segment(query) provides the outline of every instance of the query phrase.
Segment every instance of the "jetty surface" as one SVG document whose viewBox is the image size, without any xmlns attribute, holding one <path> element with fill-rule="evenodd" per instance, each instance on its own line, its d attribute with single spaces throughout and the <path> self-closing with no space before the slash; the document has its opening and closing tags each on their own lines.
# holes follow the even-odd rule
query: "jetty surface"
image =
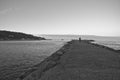
<svg viewBox="0 0 120 80">
<path fill-rule="evenodd" d="M 120 53 L 113 50 L 107 47 L 93 44 L 88 41 L 82 41 L 74 40 L 70 42 L 69 42 L 65 45 L 59 50 L 55 53 L 51 55 L 51 56 L 47 58 L 41 63 L 33 67 L 29 72 L 25 73 L 18 78 L 17 80 L 120 80 Z"/>
</svg>

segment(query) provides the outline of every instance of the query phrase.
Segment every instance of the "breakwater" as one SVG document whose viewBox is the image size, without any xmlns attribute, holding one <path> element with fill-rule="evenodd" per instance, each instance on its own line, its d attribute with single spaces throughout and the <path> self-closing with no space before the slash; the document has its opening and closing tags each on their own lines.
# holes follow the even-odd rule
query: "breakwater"
<svg viewBox="0 0 120 80">
<path fill-rule="evenodd" d="M 59 50 L 47 58 L 41 63 L 32 67 L 29 71 L 22 74 L 17 80 L 119 80 L 120 78 L 119 76 L 120 72 L 120 56 L 119 52 L 113 50 L 107 47 L 101 45 L 90 43 L 90 41 L 80 41 L 74 40 L 70 42 L 69 42 L 66 44 Z"/>
</svg>

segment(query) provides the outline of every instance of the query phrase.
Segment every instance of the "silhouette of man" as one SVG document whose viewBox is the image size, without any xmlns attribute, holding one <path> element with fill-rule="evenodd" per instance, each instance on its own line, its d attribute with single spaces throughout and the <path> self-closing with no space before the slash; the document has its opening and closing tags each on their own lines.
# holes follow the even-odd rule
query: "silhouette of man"
<svg viewBox="0 0 120 80">
<path fill-rule="evenodd" d="M 79 42 L 81 42 L 81 38 L 79 36 Z"/>
</svg>

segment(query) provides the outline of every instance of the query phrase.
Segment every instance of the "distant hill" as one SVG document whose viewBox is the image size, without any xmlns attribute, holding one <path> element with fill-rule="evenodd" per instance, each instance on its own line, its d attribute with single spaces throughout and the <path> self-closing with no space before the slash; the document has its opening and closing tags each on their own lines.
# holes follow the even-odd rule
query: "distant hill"
<svg viewBox="0 0 120 80">
<path fill-rule="evenodd" d="M 6 31 L 0 30 L 0 40 L 45 40 L 45 38 L 41 37 L 34 36 L 30 34 L 27 34 L 19 32 Z"/>
</svg>

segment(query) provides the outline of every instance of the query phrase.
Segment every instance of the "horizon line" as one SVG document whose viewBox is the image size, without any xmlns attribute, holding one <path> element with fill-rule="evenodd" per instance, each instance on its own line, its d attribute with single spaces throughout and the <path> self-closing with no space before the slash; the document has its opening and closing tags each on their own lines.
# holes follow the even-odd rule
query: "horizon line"
<svg viewBox="0 0 120 80">
<path fill-rule="evenodd" d="M 47 33 L 29 33 L 20 31 L 10 30 L 0 29 L 0 31 L 5 31 L 16 32 L 28 34 L 37 35 L 71 35 L 84 36 L 89 36 L 102 37 L 120 37 L 120 36 L 115 36 L 109 35 L 107 36 L 103 35 L 99 35 L 87 34 L 73 34 L 69 33 L 71 34 L 65 33 L 67 34 L 63 33 L 65 34 L 61 33 L 61 34 L 50 33 L 46 34 Z"/>
</svg>

